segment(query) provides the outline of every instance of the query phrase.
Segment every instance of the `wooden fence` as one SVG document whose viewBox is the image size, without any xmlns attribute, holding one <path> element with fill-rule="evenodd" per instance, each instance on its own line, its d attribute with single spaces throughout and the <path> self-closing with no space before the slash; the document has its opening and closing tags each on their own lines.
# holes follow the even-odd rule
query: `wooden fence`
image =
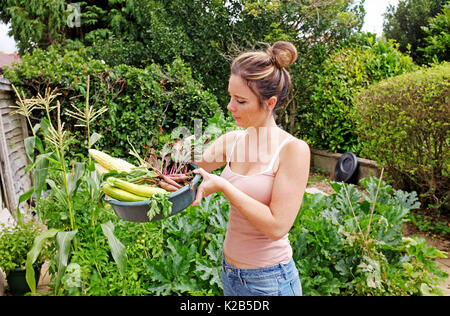
<svg viewBox="0 0 450 316">
<path fill-rule="evenodd" d="M 30 173 L 25 173 L 25 169 L 28 164 L 28 158 L 25 151 L 24 140 L 28 135 L 28 130 L 26 120 L 23 116 L 15 114 L 10 116 L 10 112 L 14 111 L 15 101 L 15 96 L 9 81 L 4 78 L 0 78 L 0 175 L 1 187 L 0 202 L 1 207 L 0 211 L 5 212 L 5 207 L 13 215 L 17 209 L 19 196 L 32 188 L 32 178 Z"/>
</svg>

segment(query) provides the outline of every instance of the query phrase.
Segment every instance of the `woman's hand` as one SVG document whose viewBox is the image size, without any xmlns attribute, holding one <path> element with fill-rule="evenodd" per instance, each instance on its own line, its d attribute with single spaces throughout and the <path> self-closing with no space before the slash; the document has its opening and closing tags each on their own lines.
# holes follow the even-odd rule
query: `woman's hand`
<svg viewBox="0 0 450 316">
<path fill-rule="evenodd" d="M 203 178 L 202 182 L 197 189 L 196 197 L 192 204 L 194 206 L 199 205 L 202 199 L 207 196 L 213 193 L 222 191 L 227 182 L 224 178 L 207 172 L 203 168 L 199 168 L 192 171 L 195 173 L 200 174 Z"/>
</svg>

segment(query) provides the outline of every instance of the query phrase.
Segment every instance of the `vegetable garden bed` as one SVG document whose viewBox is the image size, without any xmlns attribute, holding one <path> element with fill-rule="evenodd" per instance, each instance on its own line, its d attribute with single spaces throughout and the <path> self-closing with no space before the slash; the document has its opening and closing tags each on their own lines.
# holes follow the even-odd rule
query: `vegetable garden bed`
<svg viewBox="0 0 450 316">
<path fill-rule="evenodd" d="M 358 226 L 367 233 L 370 214 L 370 196 L 374 197 L 378 182 L 375 178 L 365 180 L 369 199 L 365 200 L 357 188 L 324 181 L 312 183 L 308 187 L 329 184 L 330 196 L 306 193 L 299 215 L 290 233 L 290 237 L 294 251 L 294 257 L 300 272 L 305 295 L 405 295 L 446 294 L 445 290 L 439 293 L 439 283 L 445 286 L 445 276 L 435 263 L 436 256 L 443 255 L 435 248 L 427 246 L 424 240 L 416 238 L 404 238 L 402 228 L 408 217 L 410 207 L 414 206 L 414 195 L 396 190 L 391 196 L 389 186 L 382 184 L 378 194 L 379 202 L 373 214 L 372 224 L 367 239 L 362 238 Z M 127 270 L 122 276 L 111 256 L 105 235 L 97 228 L 86 229 L 91 233 L 80 235 L 78 250 L 72 252 L 71 264 L 79 267 L 80 276 L 79 283 L 72 283 L 68 273 L 63 283 L 63 292 L 56 293 L 69 295 L 222 295 L 220 277 L 221 250 L 227 223 L 228 203 L 221 194 L 207 197 L 199 207 L 190 207 L 184 212 L 162 221 L 141 224 L 125 222 L 114 216 L 112 211 L 107 205 L 102 211 L 102 221 L 108 219 L 114 223 L 116 237 L 126 246 L 127 260 Z M 55 294 L 54 284 L 49 284 L 43 295 Z M 353 206 L 354 217 L 350 208 L 346 207 L 347 193 Z M 50 262 L 49 269 L 54 268 L 54 262 Z"/>
</svg>

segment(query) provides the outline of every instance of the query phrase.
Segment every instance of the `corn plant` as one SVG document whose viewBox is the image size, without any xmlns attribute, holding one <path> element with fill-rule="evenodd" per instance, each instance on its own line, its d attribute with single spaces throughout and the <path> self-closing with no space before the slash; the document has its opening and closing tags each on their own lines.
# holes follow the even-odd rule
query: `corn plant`
<svg viewBox="0 0 450 316">
<path fill-rule="evenodd" d="M 64 124 L 61 119 L 61 107 L 56 90 L 46 89 L 43 97 L 39 94 L 35 97 L 27 99 L 24 94 L 20 95 L 14 86 L 18 101 L 12 114 L 20 114 L 26 117 L 34 136 L 25 138 L 26 153 L 31 162 L 26 170 L 34 173 L 34 188 L 21 196 L 20 203 L 31 197 L 33 191 L 38 201 L 47 184 L 51 187 L 53 196 L 68 211 L 69 227 L 63 228 L 51 228 L 36 237 L 34 244 L 27 257 L 27 265 L 26 278 L 32 292 L 36 292 L 34 272 L 32 266 L 42 249 L 53 237 L 56 241 L 56 270 L 55 289 L 58 289 L 69 265 L 68 264 L 72 242 L 75 249 L 77 249 L 76 235 L 78 231 L 75 218 L 77 214 L 73 199 L 83 181 L 88 185 L 90 202 L 93 204 L 100 200 L 99 180 L 93 163 L 89 157 L 87 168 L 84 162 L 74 162 L 71 169 L 66 162 L 66 151 L 73 142 L 74 136 L 64 129 Z M 88 150 L 101 136 L 96 133 L 91 134 L 90 126 L 97 117 L 106 111 L 106 107 L 97 110 L 89 105 L 89 86 L 90 80 L 88 76 L 88 85 L 85 110 L 81 111 L 73 105 L 74 111 L 66 111 L 67 115 L 81 121 L 78 125 L 87 128 L 87 136 Z M 109 221 L 101 225 L 102 230 L 108 241 L 112 255 L 119 268 L 119 272 L 123 274 L 126 268 L 127 258 L 124 245 L 114 236 L 114 225 Z M 37 109 L 45 111 L 45 116 L 40 123 L 33 126 L 31 122 L 31 112 Z M 48 171 L 51 166 L 58 172 L 59 177 L 55 179 L 48 178 Z M 91 215 L 91 221 L 93 228 L 96 224 L 94 209 Z M 51 112 L 56 110 L 56 122 L 53 122 Z M 43 139 L 37 135 L 39 130 L 43 134 Z"/>
<path fill-rule="evenodd" d="M 75 111 L 66 110 L 67 115 L 80 121 L 80 124 L 74 125 L 77 126 L 85 127 L 87 131 L 88 153 L 92 145 L 94 145 L 96 141 L 100 139 L 101 135 L 94 132 L 91 136 L 90 132 L 91 128 L 90 127 L 97 117 L 107 111 L 107 109 L 105 106 L 97 110 L 89 104 L 90 82 L 90 76 L 88 76 L 87 83 L 87 91 L 85 107 L 84 111 L 82 111 L 78 108 L 75 105 L 71 104 Z M 91 159 L 91 155 L 88 155 L 88 164 L 87 179 L 89 190 L 89 194 L 91 203 L 93 203 L 100 194 L 99 189 L 100 181 L 95 170 L 95 167 Z M 91 221 L 93 228 L 95 225 L 95 213 L 93 208 L 91 215 Z"/>
</svg>

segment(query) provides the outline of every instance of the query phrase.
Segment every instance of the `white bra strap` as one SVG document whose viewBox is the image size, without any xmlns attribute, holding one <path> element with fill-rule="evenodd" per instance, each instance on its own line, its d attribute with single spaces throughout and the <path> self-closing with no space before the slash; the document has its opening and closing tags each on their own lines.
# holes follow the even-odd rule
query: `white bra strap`
<svg viewBox="0 0 450 316">
<path fill-rule="evenodd" d="M 295 139 L 292 137 L 287 137 L 278 148 L 274 155 L 273 156 L 268 168 L 267 167 L 267 171 L 273 171 L 273 167 L 276 160 L 279 154 L 282 149 L 289 141 Z"/>
</svg>

